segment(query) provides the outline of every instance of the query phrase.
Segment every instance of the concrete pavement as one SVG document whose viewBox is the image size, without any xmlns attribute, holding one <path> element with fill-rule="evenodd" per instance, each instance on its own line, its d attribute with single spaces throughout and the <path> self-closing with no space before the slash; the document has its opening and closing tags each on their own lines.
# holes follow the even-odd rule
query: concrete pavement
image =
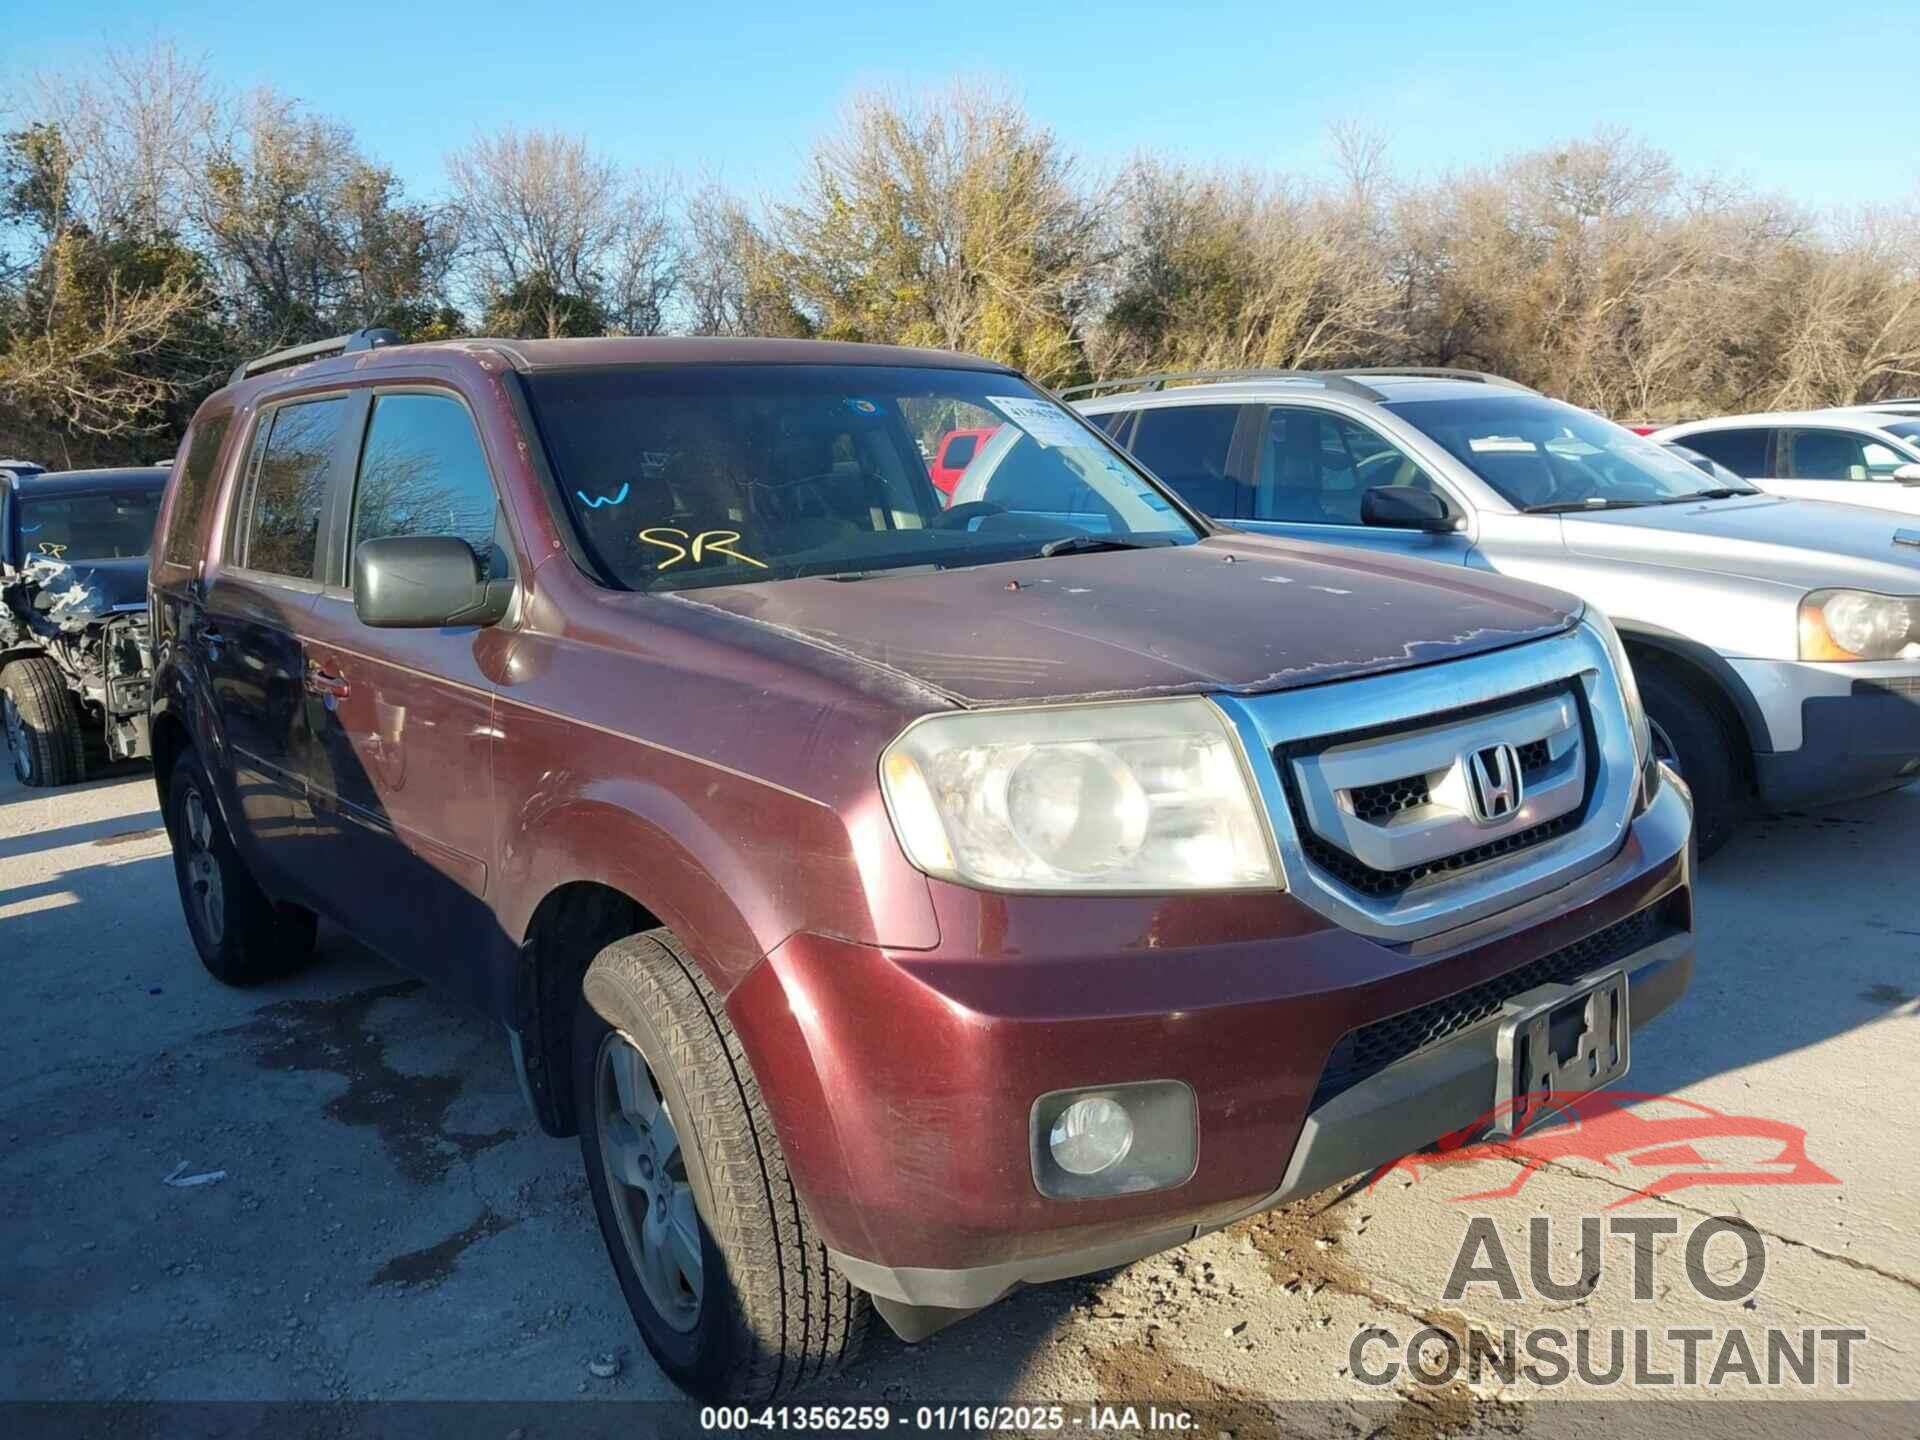
<svg viewBox="0 0 1920 1440">
<path fill-rule="evenodd" d="M 1920 1132 L 1907 1097 L 1920 1082 L 1920 920 L 1912 857 L 1920 848 L 1920 788 L 1837 810 L 1756 824 L 1705 871 L 1700 956 L 1692 994 L 1638 1038 L 1629 1088 L 1675 1098 L 1646 1117 L 1733 1116 L 1685 1143 L 1655 1127 L 1544 1158 L 1511 1196 L 1466 1200 L 1521 1179 L 1526 1153 L 1390 1174 L 1370 1188 L 1322 1196 L 1116 1273 L 1028 1291 L 915 1349 L 877 1330 L 861 1366 L 814 1399 L 906 1403 L 1115 1399 L 1201 1407 L 1206 1426 L 1252 1432 L 1440 1434 L 1466 1429 L 1619 1433 L 1617 1419 L 1658 1414 L 1650 1401 L 1784 1397 L 1917 1402 L 1904 1412 L 1725 1408 L 1727 1433 L 1819 1433 L 1829 1419 L 1920 1426 Z M 634 1333 L 601 1248 L 573 1144 L 541 1137 L 519 1099 L 499 1030 L 326 930 L 316 964 L 250 993 L 221 989 L 200 968 L 183 927 L 150 776 L 138 768 L 70 791 L 33 793 L 0 779 L 0 969 L 13 1022 L 0 1056 L 0 1306 L 9 1318 L 0 1358 L 0 1400 L 646 1399 L 671 1396 Z M 1696 1348 L 1696 1383 L 1622 1385 L 1483 1376 L 1424 1386 L 1405 1377 L 1408 1340 L 1430 1330 L 1420 1354 L 1520 1346 L 1554 1329 L 1600 1337 L 1649 1330 L 1654 1375 Z M 1749 1224 L 1765 1267 L 1751 1293 L 1720 1301 L 1701 1294 L 1685 1258 L 1695 1227 L 1717 1215 Z M 1754 1120 L 1805 1131 L 1804 1183 L 1697 1184 L 1649 1199 L 1635 1194 L 1651 1177 L 1780 1164 Z M 1721 1358 L 1731 1328 L 1764 1350 L 1767 1332 L 1816 1336 L 1813 1382 L 1752 1386 Z M 1714 1286 L 1737 1289 L 1749 1261 L 1747 1233 L 1720 1226 L 1696 1258 Z M 1514 1286 L 1483 1278 L 1452 1299 L 1444 1292 L 1479 1216 L 1481 1270 L 1505 1256 Z M 1551 1223 L 1547 1295 L 1527 1272 L 1533 1217 Z M 1645 1219 L 1651 1298 L 1634 1298 L 1634 1232 L 1606 1227 Z M 1594 1283 L 1579 1294 L 1582 1220 L 1602 1226 Z M 1630 1412 L 1566 1404 L 1575 1395 L 1643 1402 Z"/>
</svg>

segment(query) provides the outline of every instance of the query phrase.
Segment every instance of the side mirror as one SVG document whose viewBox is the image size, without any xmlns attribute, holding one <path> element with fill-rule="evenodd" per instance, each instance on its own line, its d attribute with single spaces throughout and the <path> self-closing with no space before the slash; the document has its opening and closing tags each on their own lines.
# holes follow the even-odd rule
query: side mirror
<svg viewBox="0 0 1920 1440">
<path fill-rule="evenodd" d="M 1375 486 L 1364 491 L 1361 498 L 1361 518 L 1365 525 L 1385 528 L 1408 529 L 1432 533 L 1453 533 L 1461 527 L 1458 519 L 1451 514 L 1442 498 L 1431 491 L 1413 486 Z"/>
<path fill-rule="evenodd" d="M 1920 463 L 1907 463 L 1900 466 L 1893 471 L 1891 477 L 1895 482 L 1911 486 L 1920 486 Z"/>
<path fill-rule="evenodd" d="M 471 546 L 454 536 L 417 536 L 365 540 L 356 547 L 353 560 L 354 606 L 358 620 L 372 628 L 432 628 L 493 625 L 506 616 L 514 591 L 511 579 L 484 579 Z"/>
</svg>

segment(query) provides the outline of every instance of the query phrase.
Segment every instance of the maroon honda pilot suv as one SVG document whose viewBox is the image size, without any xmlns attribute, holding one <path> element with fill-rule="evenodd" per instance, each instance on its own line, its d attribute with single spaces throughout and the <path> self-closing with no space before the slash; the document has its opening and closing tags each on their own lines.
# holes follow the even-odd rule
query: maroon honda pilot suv
<svg viewBox="0 0 1920 1440">
<path fill-rule="evenodd" d="M 397 343 L 380 331 L 248 363 L 195 416 L 170 484 L 152 554 L 153 752 L 188 928 L 209 972 L 230 984 L 270 977 L 309 952 L 321 916 L 500 1023 L 538 1123 L 553 1136 L 577 1135 L 610 1259 L 645 1342 L 674 1381 L 704 1397 L 772 1397 L 836 1368 L 855 1352 L 871 1309 L 915 1340 L 1025 1285 L 1123 1264 L 1397 1158 L 1494 1110 L 1524 1124 L 1530 1103 L 1618 1079 L 1636 1029 L 1685 990 L 1694 948 L 1689 798 L 1653 759 L 1638 696 L 1610 622 L 1572 597 L 1487 574 L 1227 531 L 1202 520 L 1074 413 L 1003 366 L 945 353 L 817 342 L 645 339 Z M 972 501 L 944 505 L 921 450 L 954 429 L 999 429 Z"/>
</svg>

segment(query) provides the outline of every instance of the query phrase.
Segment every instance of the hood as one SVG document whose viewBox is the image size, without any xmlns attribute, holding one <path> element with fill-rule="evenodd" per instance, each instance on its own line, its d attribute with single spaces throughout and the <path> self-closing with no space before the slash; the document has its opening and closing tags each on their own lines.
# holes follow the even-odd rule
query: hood
<svg viewBox="0 0 1920 1440">
<path fill-rule="evenodd" d="M 1920 593 L 1920 548 L 1894 542 L 1895 531 L 1920 532 L 1914 517 L 1850 505 L 1773 496 L 1755 496 L 1686 504 L 1645 507 L 1564 517 L 1563 536 L 1568 549 L 1578 555 L 1672 566 L 1811 589 L 1840 585 Z"/>
<path fill-rule="evenodd" d="M 1266 537 L 1230 534 L 1186 546 L 1062 556 L 936 572 L 908 572 L 851 582 L 817 578 L 673 592 L 678 600 L 727 612 L 912 679 L 964 705 L 981 705 L 1211 691 L 1246 693 L 1284 689 L 1457 658 L 1561 632 L 1581 614 L 1581 602 L 1557 591 L 1450 566 Z"/>
<path fill-rule="evenodd" d="M 65 629 L 100 621 L 118 609 L 145 606 L 149 563 L 146 557 L 115 559 L 60 561 L 37 555 L 29 558 L 20 573 L 36 614 Z"/>
</svg>

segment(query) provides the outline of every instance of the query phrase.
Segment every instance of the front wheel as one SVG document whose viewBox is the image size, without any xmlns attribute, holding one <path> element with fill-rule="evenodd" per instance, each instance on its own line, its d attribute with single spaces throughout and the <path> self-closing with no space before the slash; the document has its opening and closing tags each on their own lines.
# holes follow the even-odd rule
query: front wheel
<svg viewBox="0 0 1920 1440">
<path fill-rule="evenodd" d="M 1694 799 L 1697 852 L 1703 859 L 1717 851 L 1729 840 L 1744 811 L 1740 787 L 1741 768 L 1735 752 L 1735 739 L 1711 702 L 1690 686 L 1656 665 L 1645 665 L 1635 671 L 1650 725 L 1655 756 L 1671 766 L 1685 781 Z"/>
<path fill-rule="evenodd" d="M 0 711 L 15 773 L 23 784 L 32 787 L 56 787 L 78 782 L 84 774 L 84 740 L 79 714 L 58 667 L 45 655 L 30 655 L 8 663 L 0 673 Z"/>
<path fill-rule="evenodd" d="M 756 1403 L 784 1395 L 851 1362 L 863 1338 L 871 1303 L 833 1268 L 798 1199 L 756 1081 L 719 998 L 669 930 L 658 929 L 618 941 L 601 952 L 586 972 L 573 1035 L 573 1082 L 584 1163 L 599 1224 L 622 1289 L 645 1344 L 670 1380 L 701 1400 Z"/>
</svg>

